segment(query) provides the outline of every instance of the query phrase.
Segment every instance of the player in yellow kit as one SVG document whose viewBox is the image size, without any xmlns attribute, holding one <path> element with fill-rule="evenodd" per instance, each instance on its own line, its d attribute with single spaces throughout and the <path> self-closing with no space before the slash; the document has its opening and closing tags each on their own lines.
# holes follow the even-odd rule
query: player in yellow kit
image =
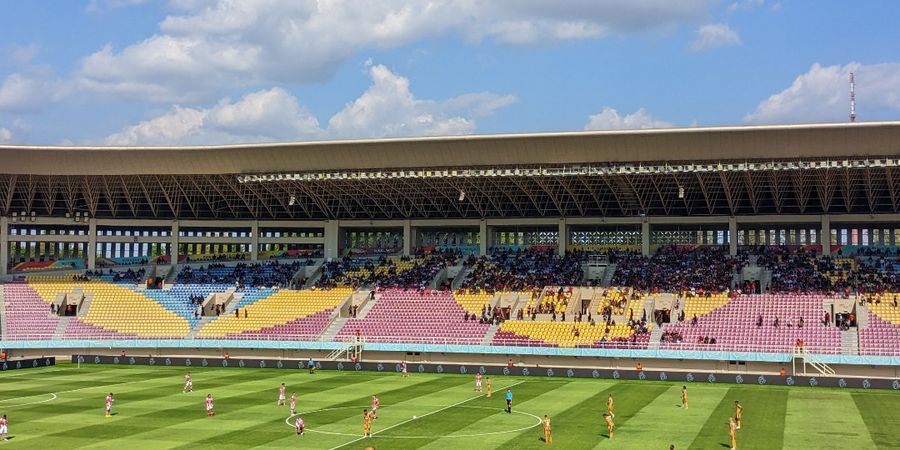
<svg viewBox="0 0 900 450">
<path fill-rule="evenodd" d="M 372 416 L 367 409 L 363 409 L 363 421 L 364 437 L 371 437 L 371 432 Z"/>
<path fill-rule="evenodd" d="M 741 428 L 741 424 L 743 408 L 739 401 L 735 400 L 735 415 L 736 429 L 738 430 Z"/>
<path fill-rule="evenodd" d="M 681 392 L 681 398 L 682 406 L 684 409 L 688 409 L 688 392 L 686 386 L 683 386 Z"/>
<path fill-rule="evenodd" d="M 605 420 L 607 427 L 608 432 L 608 436 L 611 440 L 614 436 L 614 432 L 615 424 L 613 421 L 613 417 L 610 413 L 605 413 L 603 416 Z"/>
<path fill-rule="evenodd" d="M 734 417 L 729 417 L 729 434 L 731 445 L 731 450 L 736 450 L 736 423 Z"/>
<path fill-rule="evenodd" d="M 486 397 L 490 399 L 492 392 L 492 386 L 490 377 L 486 377 Z"/>
<path fill-rule="evenodd" d="M 608 395 L 607 403 L 606 408 L 607 406 L 607 414 L 608 414 L 613 418 L 615 417 L 614 410 L 614 400 L 611 394 Z"/>
<path fill-rule="evenodd" d="M 549 416 L 545 415 L 541 422 L 542 424 L 544 435 L 544 440 L 546 444 L 552 444 L 551 424 Z"/>
</svg>

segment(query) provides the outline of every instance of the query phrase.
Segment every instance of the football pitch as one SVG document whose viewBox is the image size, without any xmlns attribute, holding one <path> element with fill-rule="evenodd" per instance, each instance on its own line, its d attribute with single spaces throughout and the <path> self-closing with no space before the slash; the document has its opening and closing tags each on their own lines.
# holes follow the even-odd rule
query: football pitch
<svg viewBox="0 0 900 450">
<path fill-rule="evenodd" d="M 0 373 L 0 413 L 9 415 L 10 441 L 0 443 L 0 448 L 45 449 L 95 448 L 128 449 L 156 448 L 199 449 L 205 448 L 426 449 L 556 448 L 567 449 L 668 449 L 671 443 L 678 449 L 730 449 L 727 423 L 737 399 L 744 405 L 743 424 L 738 433 L 738 449 L 877 449 L 900 448 L 900 392 L 696 383 L 689 384 L 689 409 L 680 408 L 680 384 L 650 381 L 492 377 L 494 393 L 490 399 L 474 392 L 473 376 L 413 373 L 405 380 L 395 373 L 362 373 L 234 368 L 190 368 L 195 392 L 182 393 L 185 368 L 136 366 L 76 366 L 64 364 L 53 367 Z M 287 406 L 276 406 L 277 388 L 282 383 L 298 395 L 298 409 L 308 428 L 304 436 L 296 436 Z M 381 407 L 370 438 L 362 439 L 362 409 L 370 406 L 372 394 L 380 397 Z M 609 393 L 615 398 L 615 436 L 609 439 L 602 416 Z M 551 417 L 554 443 L 546 446 L 539 420 L 546 414 Z M 115 397 L 112 417 L 104 418 L 104 397 L 111 391 Z M 213 393 L 217 415 L 206 418 L 204 397 Z M 504 394 L 509 385 L 514 395 L 512 414 L 506 414 Z"/>
</svg>

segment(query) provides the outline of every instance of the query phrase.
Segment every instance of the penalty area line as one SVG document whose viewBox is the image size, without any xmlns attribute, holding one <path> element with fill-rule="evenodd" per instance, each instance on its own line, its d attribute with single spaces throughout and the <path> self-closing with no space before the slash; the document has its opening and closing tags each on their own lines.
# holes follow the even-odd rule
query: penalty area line
<svg viewBox="0 0 900 450">
<path fill-rule="evenodd" d="M 371 434 L 372 439 L 379 434 L 390 430 L 422 418 L 439 413 L 446 410 L 483 397 L 485 396 L 481 394 L 461 401 L 421 415 L 414 418 L 407 419 L 396 424 L 386 427 Z M 343 444 L 333 447 L 328 450 L 336 450 L 363 440 L 368 438 L 364 437 L 359 437 Z M 525 382 L 524 380 L 506 386 L 507 389 L 516 386 Z"/>
</svg>

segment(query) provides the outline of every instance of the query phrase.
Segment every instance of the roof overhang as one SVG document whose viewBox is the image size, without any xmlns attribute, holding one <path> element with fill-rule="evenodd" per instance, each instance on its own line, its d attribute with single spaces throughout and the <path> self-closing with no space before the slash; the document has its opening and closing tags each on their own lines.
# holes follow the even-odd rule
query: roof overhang
<svg viewBox="0 0 900 450">
<path fill-rule="evenodd" d="M 682 161 L 753 161 L 794 159 L 809 160 L 900 155 L 900 122 L 870 122 L 862 123 L 664 129 L 433 137 L 179 147 L 27 146 L 0 146 L 0 173 L 30 175 L 173 175 L 242 174 L 344 170 L 547 165 L 586 163 L 628 163 Z"/>
</svg>

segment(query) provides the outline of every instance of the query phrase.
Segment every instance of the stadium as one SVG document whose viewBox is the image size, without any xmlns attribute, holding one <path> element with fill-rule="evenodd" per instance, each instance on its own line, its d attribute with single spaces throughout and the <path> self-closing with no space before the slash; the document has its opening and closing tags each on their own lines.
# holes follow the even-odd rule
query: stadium
<svg viewBox="0 0 900 450">
<path fill-rule="evenodd" d="M 746 410 L 738 448 L 900 448 L 900 204 L 900 122 L 860 123 L 464 136 L 184 147 L 73 147 L 0 145 L 0 321 L 2 365 L 0 411 L 12 417 L 10 449 L 40 446 L 152 448 L 433 448 L 450 445 L 477 448 L 545 448 L 542 417 L 553 418 L 553 445 L 564 448 L 728 448 L 728 422 L 738 399 Z M 370 439 L 363 436 L 361 413 L 377 394 L 382 402 Z M 280 383 L 298 393 L 298 413 L 274 404 Z M 493 378 L 493 397 L 472 390 L 475 375 Z M 202 404 L 207 391 L 216 397 L 216 417 L 203 417 Z M 99 412 L 110 390 L 118 402 L 109 421 Z M 182 379 L 190 372 L 198 392 L 183 392 Z M 297 416 L 306 422 L 303 437 L 293 434 Z M 604 410 L 615 420 L 615 436 L 606 428 Z M 506 388 L 516 397 L 510 411 L 504 403 Z"/>
</svg>

